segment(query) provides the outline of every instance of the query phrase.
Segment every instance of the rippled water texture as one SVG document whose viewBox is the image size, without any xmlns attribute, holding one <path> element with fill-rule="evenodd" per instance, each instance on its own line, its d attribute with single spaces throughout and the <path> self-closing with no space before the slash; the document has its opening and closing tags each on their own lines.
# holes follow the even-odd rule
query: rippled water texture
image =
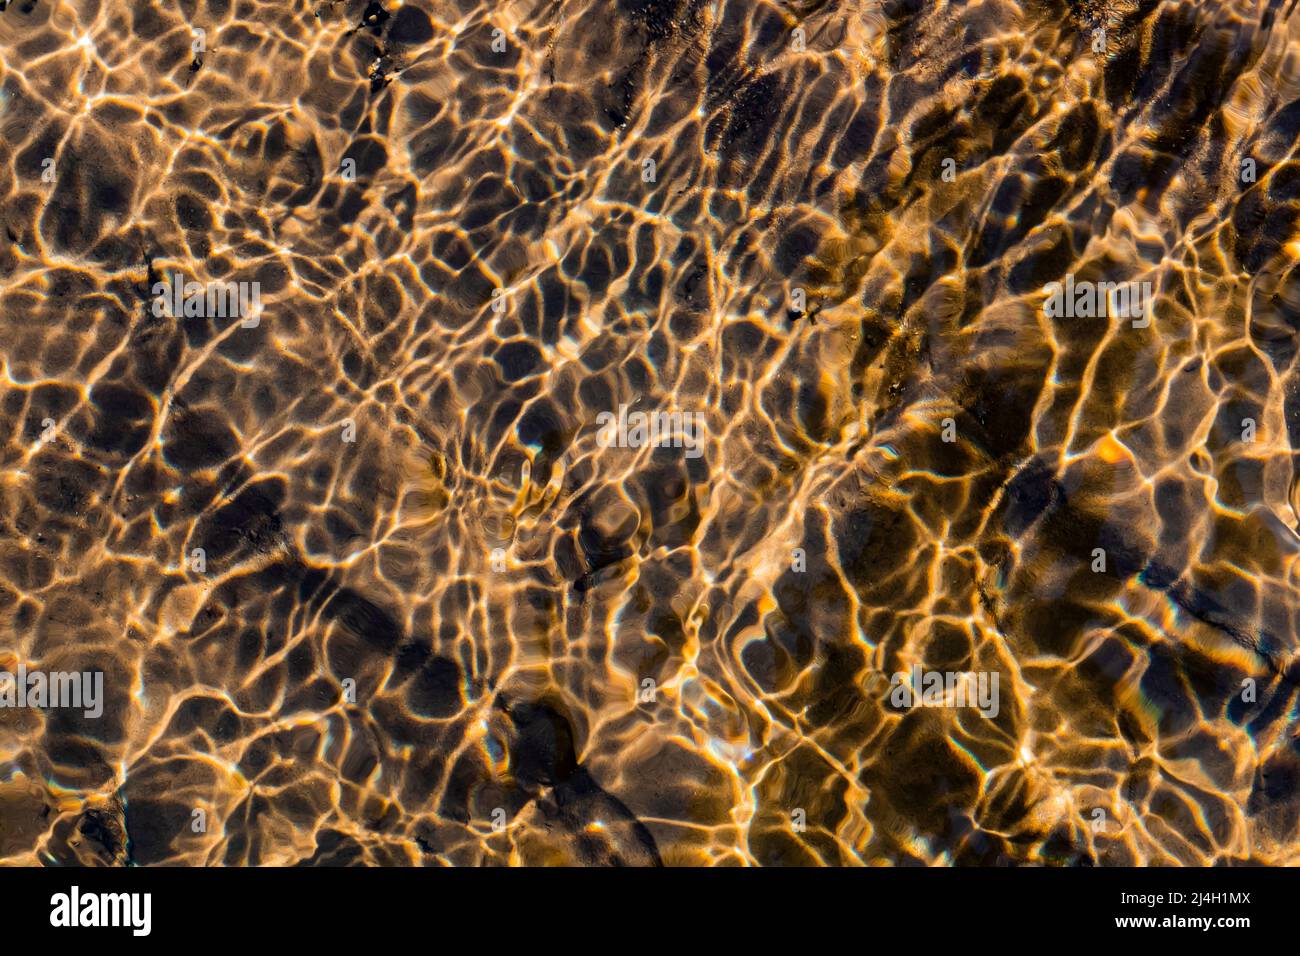
<svg viewBox="0 0 1300 956">
<path fill-rule="evenodd" d="M 1300 260 L 1300 15 L 1295 0 L 719 0 L 305 2 L 301 0 L 8 0 L 0 33 L 0 669 L 104 673 L 104 709 L 0 707 L 0 860 L 6 863 L 724 864 L 1295 863 L 1300 859 L 1297 626 Z M 1150 322 L 1048 314 L 1046 286 L 1066 282 L 1150 282 Z M 914 669 L 998 677 L 999 709 L 897 705 L 889 681 Z M 607 441 L 599 422 L 621 411 L 698 415 L 698 444 Z M 230 318 L 155 294 L 171 282 L 256 288 L 261 311 Z"/>
</svg>

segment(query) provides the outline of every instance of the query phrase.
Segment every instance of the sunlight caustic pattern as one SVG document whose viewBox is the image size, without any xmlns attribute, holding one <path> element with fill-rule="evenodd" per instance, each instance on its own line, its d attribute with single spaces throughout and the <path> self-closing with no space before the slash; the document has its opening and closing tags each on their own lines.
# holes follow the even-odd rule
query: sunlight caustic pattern
<svg viewBox="0 0 1300 956">
<path fill-rule="evenodd" d="M 1298 366 L 1300 315 L 1300 17 L 1295 0 L 384 0 L 9 0 L 0 21 L 0 668 L 103 673 L 104 709 L 0 705 L 0 863 L 840 865 L 1300 863 Z M 968 688 L 994 689 L 997 707 L 960 706 Z M 955 676 L 932 697 L 920 689 L 929 672 Z"/>
</svg>

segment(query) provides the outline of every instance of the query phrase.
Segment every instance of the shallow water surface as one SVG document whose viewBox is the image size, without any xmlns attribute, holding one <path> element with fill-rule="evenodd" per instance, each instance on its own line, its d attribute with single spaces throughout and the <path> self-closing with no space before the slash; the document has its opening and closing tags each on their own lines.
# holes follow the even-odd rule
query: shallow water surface
<svg viewBox="0 0 1300 956">
<path fill-rule="evenodd" d="M 1295 0 L 509 0 L 11 0 L 0 14 L 0 663 L 8 674 L 102 674 L 102 713 L 54 699 L 0 702 L 0 862 L 14 864 L 1105 864 L 1295 863 L 1300 857 L 1300 742 L 1296 726 L 1300 275 L 1300 17 Z"/>
</svg>

